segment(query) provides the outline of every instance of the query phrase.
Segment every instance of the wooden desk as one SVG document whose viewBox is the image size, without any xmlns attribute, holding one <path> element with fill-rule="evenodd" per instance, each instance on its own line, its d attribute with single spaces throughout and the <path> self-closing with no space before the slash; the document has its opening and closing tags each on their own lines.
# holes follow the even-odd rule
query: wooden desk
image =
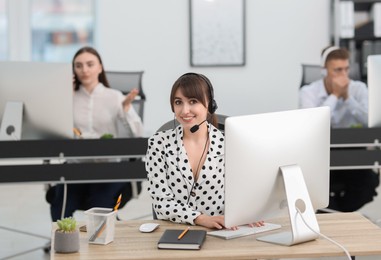
<svg viewBox="0 0 381 260">
<path fill-rule="evenodd" d="M 152 233 L 140 233 L 138 230 L 139 225 L 148 221 L 137 220 L 135 221 L 122 221 L 117 223 L 115 237 L 114 241 L 108 245 L 88 245 L 85 232 L 81 234 L 81 239 L 80 252 L 72 254 L 57 254 L 52 250 L 51 255 L 51 259 L 244 259 L 267 258 L 291 258 L 310 257 L 343 256 L 344 254 L 342 250 L 330 242 L 322 238 L 310 242 L 289 247 L 270 244 L 255 240 L 256 236 L 250 236 L 229 240 L 224 240 L 219 238 L 208 236 L 201 250 L 197 251 L 188 250 L 161 250 L 157 249 L 157 242 L 165 229 L 172 228 L 184 229 L 184 225 L 175 224 L 165 221 L 155 221 L 162 225 Z M 317 215 L 320 228 L 322 233 L 330 237 L 340 243 L 347 248 L 352 255 L 381 255 L 381 229 L 358 213 L 333 213 L 331 214 L 321 214 Z M 287 219 L 284 218 L 276 222 L 287 226 Z M 204 229 L 201 227 L 191 227 L 195 229 Z"/>
</svg>

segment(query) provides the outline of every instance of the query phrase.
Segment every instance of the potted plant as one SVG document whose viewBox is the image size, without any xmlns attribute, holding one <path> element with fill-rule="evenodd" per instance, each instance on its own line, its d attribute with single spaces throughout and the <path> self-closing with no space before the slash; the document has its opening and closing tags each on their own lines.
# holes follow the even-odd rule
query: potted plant
<svg viewBox="0 0 381 260">
<path fill-rule="evenodd" d="M 71 253 L 78 252 L 79 248 L 79 231 L 77 228 L 77 223 L 75 219 L 71 217 L 67 217 L 57 221 L 58 228 L 55 232 L 54 239 L 54 250 L 59 253 Z"/>
</svg>

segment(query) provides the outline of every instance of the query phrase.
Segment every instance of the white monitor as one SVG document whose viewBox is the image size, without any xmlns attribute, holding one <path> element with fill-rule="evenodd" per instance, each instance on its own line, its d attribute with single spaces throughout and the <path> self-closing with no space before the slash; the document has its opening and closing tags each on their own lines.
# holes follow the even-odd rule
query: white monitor
<svg viewBox="0 0 381 260">
<path fill-rule="evenodd" d="M 2 140 L 33 139 L 47 137 L 72 138 L 73 134 L 73 109 L 72 100 L 73 96 L 72 77 L 72 71 L 71 64 L 67 63 L 49 63 L 27 62 L 0 62 L 0 136 Z"/>
<path fill-rule="evenodd" d="M 381 104 L 380 100 L 381 94 L 381 55 L 370 55 L 367 59 L 367 63 L 368 91 L 369 104 L 368 119 L 368 127 L 381 127 Z"/>
<path fill-rule="evenodd" d="M 279 216 L 288 213 L 291 218 L 292 225 L 301 225 L 301 219 L 296 217 L 295 207 L 306 208 L 306 219 L 312 219 L 311 225 L 318 230 L 318 226 L 316 221 L 315 210 L 327 207 L 329 202 L 329 168 L 330 146 L 330 112 L 328 107 L 315 108 L 242 116 L 228 117 L 225 122 L 225 227 L 231 227 L 246 224 Z M 298 234 L 293 234 L 286 239 L 294 239 L 285 243 L 279 242 L 279 244 L 293 244 L 303 242 L 304 237 L 299 240 Z M 306 241 L 314 239 L 316 234 L 312 234 Z M 286 196 L 285 181 L 288 189 Z M 296 230 L 305 230 L 304 226 Z M 313 204 L 309 204 L 308 197 Z M 281 166 L 284 174 L 280 172 Z M 285 207 L 288 201 L 289 207 Z M 285 172 L 290 173 L 285 176 Z"/>
</svg>

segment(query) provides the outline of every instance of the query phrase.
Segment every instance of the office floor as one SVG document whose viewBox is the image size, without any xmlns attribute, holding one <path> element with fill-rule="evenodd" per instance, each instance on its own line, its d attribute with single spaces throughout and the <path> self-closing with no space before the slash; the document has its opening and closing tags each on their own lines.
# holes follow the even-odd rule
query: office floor
<svg viewBox="0 0 381 260">
<path fill-rule="evenodd" d="M 51 229 L 51 223 L 48 203 L 45 200 L 45 194 L 44 185 L 38 184 L 13 184 L 11 185 L 0 185 L 0 226 L 35 233 L 46 237 L 50 237 Z M 16 254 L 21 251 L 29 250 L 40 246 L 42 247 L 49 241 L 46 239 L 12 232 L 0 228 L 0 259 L 4 259 L 19 260 L 23 259 L 36 260 L 48 260 L 50 256 L 41 249 L 22 255 L 9 258 L 8 256 Z M 143 191 L 137 199 L 133 199 L 123 208 L 119 212 L 120 218 L 125 220 L 130 219 L 151 219 L 151 202 L 146 190 L 146 182 L 143 186 Z M 377 220 L 381 220 L 381 186 L 378 190 L 379 195 L 375 200 L 359 210 L 373 221 L 381 225 Z M 356 260 L 375 260 L 381 258 L 378 256 L 369 257 L 356 257 Z M 74 215 L 79 220 L 85 220 L 83 212 L 79 212 Z M 336 257 L 334 258 L 323 258 L 329 260 L 341 260 L 345 257 Z"/>
</svg>

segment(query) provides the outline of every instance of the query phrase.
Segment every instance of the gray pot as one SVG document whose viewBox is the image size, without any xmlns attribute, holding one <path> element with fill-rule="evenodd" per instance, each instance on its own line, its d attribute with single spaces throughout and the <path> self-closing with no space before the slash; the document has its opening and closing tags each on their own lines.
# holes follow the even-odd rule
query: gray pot
<svg viewBox="0 0 381 260">
<path fill-rule="evenodd" d="M 77 230 L 73 232 L 68 233 L 64 233 L 57 230 L 55 231 L 54 244 L 54 250 L 58 253 L 71 253 L 78 252 L 79 250 L 79 231 Z"/>
</svg>

